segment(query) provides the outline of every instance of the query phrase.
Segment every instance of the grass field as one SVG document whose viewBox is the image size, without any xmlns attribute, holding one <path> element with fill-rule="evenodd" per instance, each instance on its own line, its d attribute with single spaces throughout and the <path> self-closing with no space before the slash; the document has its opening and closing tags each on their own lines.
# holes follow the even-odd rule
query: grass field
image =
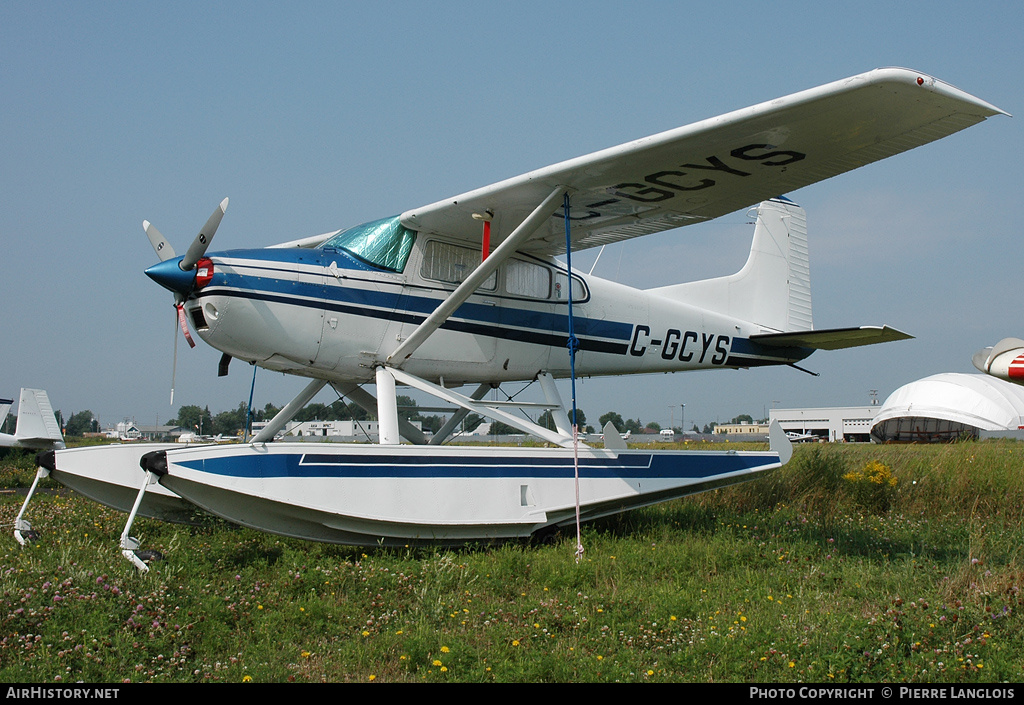
<svg viewBox="0 0 1024 705">
<path fill-rule="evenodd" d="M 986 683 L 1024 681 L 1024 632 L 1020 613 L 1024 580 L 1024 443 L 987 441 L 936 446 L 802 445 L 789 465 L 756 481 L 584 525 L 582 561 L 574 561 L 575 533 L 543 545 L 512 543 L 445 549 L 367 550 L 282 539 L 218 522 L 198 529 L 137 519 L 133 533 L 167 557 L 139 575 L 116 549 L 126 516 L 71 494 L 54 492 L 33 499 L 27 516 L 42 538 L 22 549 L 11 536 L 22 495 L 0 494 L 0 664 L 1 682 L 414 682 L 898 682 Z M 0 460 L 0 487 L 26 487 L 35 472 L 29 455 Z"/>
</svg>

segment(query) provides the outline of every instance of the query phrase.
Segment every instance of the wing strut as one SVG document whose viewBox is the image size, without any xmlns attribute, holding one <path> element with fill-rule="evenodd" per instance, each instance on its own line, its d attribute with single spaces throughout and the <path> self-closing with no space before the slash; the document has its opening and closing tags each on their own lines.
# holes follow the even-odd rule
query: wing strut
<svg viewBox="0 0 1024 705">
<path fill-rule="evenodd" d="M 389 366 L 400 367 L 477 289 L 489 276 L 550 218 L 561 204 L 561 200 L 566 191 L 565 187 L 559 186 L 513 231 L 491 255 L 481 262 L 475 269 L 395 350 L 386 361 Z"/>
</svg>

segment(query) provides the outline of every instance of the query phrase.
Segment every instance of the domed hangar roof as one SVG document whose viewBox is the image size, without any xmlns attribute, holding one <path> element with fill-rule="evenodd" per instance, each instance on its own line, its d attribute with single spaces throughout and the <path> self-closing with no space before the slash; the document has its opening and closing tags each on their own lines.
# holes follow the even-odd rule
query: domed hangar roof
<svg viewBox="0 0 1024 705">
<path fill-rule="evenodd" d="M 1024 387 L 982 374 L 943 373 L 924 378 L 899 388 L 888 397 L 875 418 L 871 433 L 872 439 L 877 442 L 939 442 L 952 440 L 964 435 L 977 437 L 980 431 L 1016 430 L 1024 427 Z"/>
</svg>

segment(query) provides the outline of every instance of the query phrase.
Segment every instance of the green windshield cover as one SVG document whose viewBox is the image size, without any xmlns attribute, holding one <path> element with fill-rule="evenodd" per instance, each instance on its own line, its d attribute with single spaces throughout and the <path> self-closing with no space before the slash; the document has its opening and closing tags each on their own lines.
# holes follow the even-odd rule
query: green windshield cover
<svg viewBox="0 0 1024 705">
<path fill-rule="evenodd" d="M 403 272 L 417 234 L 402 226 L 397 216 L 363 224 L 346 230 L 331 238 L 322 245 L 323 249 L 344 250 L 358 259 L 373 266 L 395 272 Z"/>
</svg>

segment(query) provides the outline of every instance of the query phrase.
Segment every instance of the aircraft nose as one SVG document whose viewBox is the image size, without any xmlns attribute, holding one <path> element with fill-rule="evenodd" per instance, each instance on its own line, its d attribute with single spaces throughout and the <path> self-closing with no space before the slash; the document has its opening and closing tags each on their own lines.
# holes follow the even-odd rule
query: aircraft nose
<svg viewBox="0 0 1024 705">
<path fill-rule="evenodd" d="M 979 371 L 987 373 L 989 371 L 988 362 L 993 349 L 992 347 L 987 347 L 974 353 L 972 357 L 972 363 Z"/>
<path fill-rule="evenodd" d="M 183 257 L 178 257 L 160 262 L 151 266 L 145 270 L 145 274 L 157 283 L 172 292 L 187 296 L 193 287 L 196 274 L 195 270 L 182 271 L 179 265 Z"/>
</svg>

